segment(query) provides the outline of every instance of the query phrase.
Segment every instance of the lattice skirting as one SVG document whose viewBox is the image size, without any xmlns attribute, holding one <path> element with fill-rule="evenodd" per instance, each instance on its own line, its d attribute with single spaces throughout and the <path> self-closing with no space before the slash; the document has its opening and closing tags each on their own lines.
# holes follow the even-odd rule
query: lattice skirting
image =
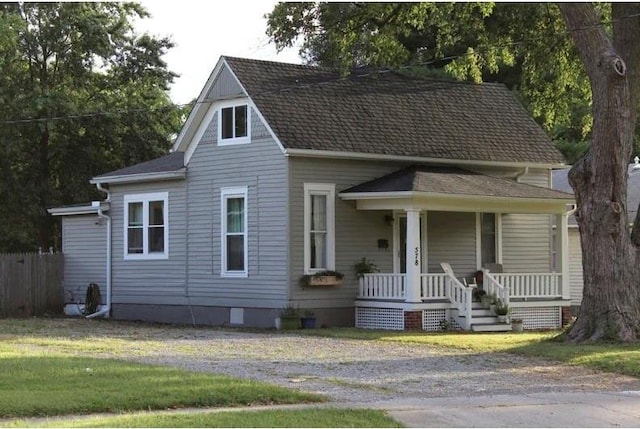
<svg viewBox="0 0 640 429">
<path fill-rule="evenodd" d="M 560 307 L 533 307 L 529 308 L 512 308 L 510 319 L 516 318 L 523 319 L 523 325 L 524 329 L 554 329 L 561 328 L 561 314 Z"/>
<path fill-rule="evenodd" d="M 356 307 L 356 328 L 372 329 L 395 330 L 404 330 L 404 312 L 402 309 L 380 308 Z"/>
<path fill-rule="evenodd" d="M 446 318 L 446 310 L 442 309 L 438 309 L 436 310 L 423 310 L 422 313 L 423 314 L 422 321 L 422 329 L 426 331 L 438 331 L 442 330 L 442 323 Z"/>
</svg>

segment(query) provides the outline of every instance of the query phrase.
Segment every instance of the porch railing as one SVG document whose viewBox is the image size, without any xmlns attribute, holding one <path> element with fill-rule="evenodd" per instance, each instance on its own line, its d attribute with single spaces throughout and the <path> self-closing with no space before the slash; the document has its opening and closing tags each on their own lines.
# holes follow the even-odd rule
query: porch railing
<svg viewBox="0 0 640 429">
<path fill-rule="evenodd" d="M 454 276 L 450 274 L 445 274 L 447 296 L 454 307 L 458 309 L 458 315 L 464 317 L 464 319 L 460 318 L 459 323 L 464 324 L 463 329 L 467 330 L 471 330 L 472 300 L 472 288 L 466 287 Z"/>
<path fill-rule="evenodd" d="M 405 274 L 400 274 L 373 273 L 371 274 L 364 274 L 362 278 L 359 281 L 359 288 L 358 297 L 368 299 L 405 299 Z"/>
<path fill-rule="evenodd" d="M 557 298 L 562 296 L 560 288 L 561 280 L 561 274 L 557 273 L 496 273 L 491 275 L 497 282 L 509 290 L 509 295 L 513 298 Z"/>
<path fill-rule="evenodd" d="M 483 270 L 483 287 L 489 295 L 493 294 L 503 302 L 508 305 L 510 296 L 509 289 L 503 285 L 497 277 L 496 278 L 497 274 L 490 273 L 488 270 Z"/>
<path fill-rule="evenodd" d="M 421 300 L 448 299 L 447 288 L 447 275 L 442 273 L 428 274 L 424 273 L 420 275 L 421 281 Z"/>
</svg>

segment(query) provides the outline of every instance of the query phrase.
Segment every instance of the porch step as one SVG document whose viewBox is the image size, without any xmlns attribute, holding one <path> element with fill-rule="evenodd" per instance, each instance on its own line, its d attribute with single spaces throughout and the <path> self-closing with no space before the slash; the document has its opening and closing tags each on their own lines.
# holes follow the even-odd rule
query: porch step
<svg viewBox="0 0 640 429">
<path fill-rule="evenodd" d="M 498 318 L 494 315 L 489 315 L 479 316 L 473 315 L 471 321 L 472 325 L 475 324 L 501 324 Z"/>
<path fill-rule="evenodd" d="M 481 308 L 483 309 L 472 309 L 472 318 L 481 317 L 487 317 L 492 316 L 490 317 L 495 317 L 495 313 L 490 310 L 491 309 L 487 309 Z"/>
<path fill-rule="evenodd" d="M 501 332 L 512 331 L 511 323 L 473 323 L 471 326 L 471 331 L 476 332 Z"/>
</svg>

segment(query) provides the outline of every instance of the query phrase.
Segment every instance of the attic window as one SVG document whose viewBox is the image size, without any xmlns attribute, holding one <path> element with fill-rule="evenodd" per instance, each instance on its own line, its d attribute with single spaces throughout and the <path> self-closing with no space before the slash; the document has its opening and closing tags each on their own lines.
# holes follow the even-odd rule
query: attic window
<svg viewBox="0 0 640 429">
<path fill-rule="evenodd" d="M 237 144 L 250 143 L 249 135 L 250 125 L 249 109 L 247 104 L 223 105 L 219 111 L 218 128 L 219 126 L 218 141 L 219 145 Z"/>
</svg>

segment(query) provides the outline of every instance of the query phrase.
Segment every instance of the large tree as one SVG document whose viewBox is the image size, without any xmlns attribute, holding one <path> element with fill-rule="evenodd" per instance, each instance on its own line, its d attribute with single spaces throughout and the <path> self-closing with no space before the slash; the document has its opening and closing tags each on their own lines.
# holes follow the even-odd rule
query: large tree
<svg viewBox="0 0 640 429">
<path fill-rule="evenodd" d="M 610 339 L 630 341 L 640 339 L 640 219 L 636 218 L 632 233 L 628 229 L 627 208 L 627 165 L 631 154 L 640 92 L 640 44 L 636 43 L 640 35 L 640 5 L 635 3 L 613 3 L 612 8 L 612 35 L 606 31 L 601 17 L 590 3 L 569 3 L 560 5 L 563 15 L 587 72 L 593 96 L 593 130 L 590 150 L 570 171 L 569 178 L 576 195 L 577 208 L 576 217 L 580 231 L 584 272 L 584 286 L 583 299 L 578 319 L 567 336 L 572 341 Z"/>
<path fill-rule="evenodd" d="M 92 176 L 165 153 L 180 124 L 180 110 L 170 102 L 167 91 L 174 74 L 168 71 L 162 56 L 173 44 L 168 40 L 135 34 L 133 26 L 134 19 L 149 16 L 141 6 L 130 3 L 0 3 L 0 145 L 3 151 L 0 166 L 0 251 L 32 250 L 38 247 L 47 248 L 56 241 L 55 225 L 46 211 L 48 207 L 102 198 L 87 182 Z"/>
</svg>

